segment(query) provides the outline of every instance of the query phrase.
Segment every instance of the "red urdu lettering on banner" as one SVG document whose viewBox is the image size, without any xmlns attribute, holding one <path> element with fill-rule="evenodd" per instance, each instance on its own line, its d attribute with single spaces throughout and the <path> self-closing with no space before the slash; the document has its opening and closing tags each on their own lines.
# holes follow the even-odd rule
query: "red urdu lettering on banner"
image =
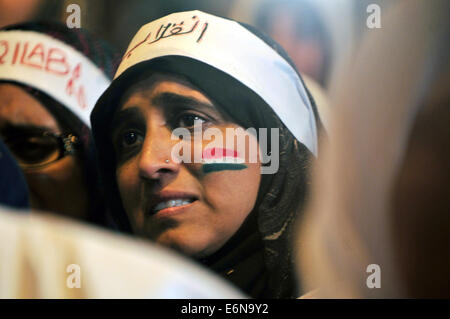
<svg viewBox="0 0 450 319">
<path fill-rule="evenodd" d="M 48 72 L 53 73 L 59 75 L 66 75 L 69 73 L 70 67 L 67 62 L 66 55 L 63 51 L 57 48 L 50 48 L 48 54 L 45 69 Z"/>
<path fill-rule="evenodd" d="M 33 67 L 40 69 L 42 69 L 44 65 L 45 61 L 45 51 L 42 43 L 39 43 L 35 45 L 35 46 L 28 56 L 27 55 L 26 61 L 23 62 L 23 64 L 28 66 Z M 38 58 L 38 61 L 36 61 L 36 58 Z M 38 62 L 40 63 L 35 63 Z"/>
<path fill-rule="evenodd" d="M 70 96 L 74 94 L 75 88 L 75 81 L 80 78 L 81 74 L 81 63 L 79 63 L 74 69 L 72 72 L 72 76 L 69 79 L 66 86 L 66 93 Z"/>
<path fill-rule="evenodd" d="M 197 27 L 199 23 L 198 17 L 194 15 L 191 19 L 195 21 L 195 23 L 190 30 L 184 31 L 184 21 L 180 22 L 179 24 L 173 23 L 169 23 L 166 25 L 162 24 L 159 29 L 154 40 L 148 43 L 148 44 L 152 44 L 162 39 L 166 39 L 167 38 L 178 35 L 185 35 L 194 32 Z M 166 36 L 166 32 L 171 26 L 172 28 Z M 161 32 L 162 29 L 164 29 L 162 33 Z"/>
<path fill-rule="evenodd" d="M 170 37 L 189 34 L 194 33 L 196 29 L 200 22 L 198 16 L 192 16 L 191 21 L 195 22 L 190 29 L 185 29 L 184 20 L 177 24 L 175 23 L 161 24 L 159 27 L 154 40 L 147 42 L 150 38 L 153 32 L 149 32 L 143 40 L 139 42 L 133 47 L 128 51 L 125 54 L 122 59 L 122 61 L 129 58 L 135 50 L 139 47 L 144 44 L 150 45 L 159 41 Z M 208 22 L 205 22 L 199 36 L 196 41 L 198 43 L 201 41 L 208 27 Z"/>
<path fill-rule="evenodd" d="M 16 43 L 16 44 L 14 52 L 13 59 L 11 63 L 13 65 L 15 64 L 19 53 L 20 47 L 20 42 Z"/>
<path fill-rule="evenodd" d="M 24 45 L 24 50 L 23 48 L 22 56 L 20 60 L 20 63 L 23 64 L 24 64 L 24 60 L 28 50 L 28 43 L 27 41 Z"/>
<path fill-rule="evenodd" d="M 87 107 L 86 99 L 84 89 L 85 88 L 81 85 L 79 88 L 77 96 L 78 103 L 81 108 L 84 109 Z"/>
<path fill-rule="evenodd" d="M 132 52 L 141 45 L 145 43 L 150 37 L 151 36 L 151 32 L 149 33 L 148 33 L 144 40 L 143 40 L 137 44 L 131 49 L 126 53 L 125 54 L 123 58 L 122 59 L 122 60 L 126 58 L 127 59 L 131 56 Z"/>
<path fill-rule="evenodd" d="M 205 33 L 207 29 L 209 24 L 206 21 L 203 27 L 202 31 L 198 39 L 197 38 L 197 43 L 199 43 L 203 37 L 203 36 Z"/>
<path fill-rule="evenodd" d="M 8 42 L 4 40 L 0 41 L 0 48 L 3 48 L 1 53 L 0 54 L 0 64 L 4 64 L 5 63 L 4 58 L 8 52 L 9 46 Z"/>
<path fill-rule="evenodd" d="M 77 92 L 76 88 L 76 81 L 80 79 L 82 71 L 82 64 L 80 63 L 79 62 L 73 70 L 70 78 L 67 82 L 66 89 L 66 93 L 70 96 L 74 95 L 76 91 L 76 95 L 77 101 L 79 105 L 84 110 L 87 106 L 85 95 L 84 88 L 81 83 L 79 87 Z"/>
</svg>

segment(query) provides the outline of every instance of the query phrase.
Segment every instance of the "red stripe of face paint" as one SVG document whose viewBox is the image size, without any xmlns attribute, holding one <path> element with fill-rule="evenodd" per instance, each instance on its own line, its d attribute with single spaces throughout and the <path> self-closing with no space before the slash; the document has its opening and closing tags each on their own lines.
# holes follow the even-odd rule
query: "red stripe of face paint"
<svg viewBox="0 0 450 319">
<path fill-rule="evenodd" d="M 234 150 L 221 148 L 210 148 L 204 150 L 202 156 L 203 159 L 219 159 L 223 157 L 231 157 L 235 158 L 239 157 L 238 152 Z"/>
</svg>

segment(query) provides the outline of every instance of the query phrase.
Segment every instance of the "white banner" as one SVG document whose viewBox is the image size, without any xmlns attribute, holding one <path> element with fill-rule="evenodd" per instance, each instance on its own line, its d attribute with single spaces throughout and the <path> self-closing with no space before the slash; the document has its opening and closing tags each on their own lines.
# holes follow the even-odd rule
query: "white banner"
<svg viewBox="0 0 450 319">
<path fill-rule="evenodd" d="M 43 34 L 31 31 L 10 30 L 12 31 L 0 31 L 0 80 L 16 81 L 30 86 L 44 92 L 65 106 L 81 119 L 84 123 L 90 127 L 90 114 L 97 100 L 111 82 L 98 67 L 85 56 L 70 46 L 58 40 Z"/>
<path fill-rule="evenodd" d="M 144 25 L 135 36 L 123 58 L 115 77 L 116 78 L 129 68 L 143 61 L 147 61 L 161 56 L 178 55 L 189 57 L 198 60 L 215 67 L 230 75 L 251 89 L 262 98 L 275 112 L 296 138 L 308 148 L 313 154 L 317 155 L 317 134 L 314 114 L 306 92 L 295 70 L 275 51 L 262 40 L 236 22 L 218 17 L 198 11 L 191 11 L 172 14 Z"/>
</svg>

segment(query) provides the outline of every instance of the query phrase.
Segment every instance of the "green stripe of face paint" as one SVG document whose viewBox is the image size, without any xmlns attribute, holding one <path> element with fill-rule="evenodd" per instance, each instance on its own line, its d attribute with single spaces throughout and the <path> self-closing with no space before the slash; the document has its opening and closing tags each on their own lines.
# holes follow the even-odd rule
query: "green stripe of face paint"
<svg viewBox="0 0 450 319">
<path fill-rule="evenodd" d="M 243 164 L 225 163 L 211 163 L 209 164 L 204 164 L 202 168 L 204 174 L 215 172 L 227 170 L 242 170 L 247 168 L 247 165 Z"/>
</svg>

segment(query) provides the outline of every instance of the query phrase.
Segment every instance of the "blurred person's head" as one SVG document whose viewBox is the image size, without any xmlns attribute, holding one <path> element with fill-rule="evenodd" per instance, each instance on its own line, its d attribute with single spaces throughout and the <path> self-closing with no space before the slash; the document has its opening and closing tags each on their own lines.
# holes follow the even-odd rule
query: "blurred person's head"
<svg viewBox="0 0 450 319">
<path fill-rule="evenodd" d="M 114 71 L 115 54 L 107 44 L 90 36 L 86 31 L 79 29 L 68 29 L 65 25 L 53 23 L 26 23 L 0 29 L 0 44 L 4 51 L 0 68 L 0 135 L 11 151 L 25 174 L 30 192 L 30 201 L 33 208 L 56 212 L 65 215 L 91 221 L 100 222 L 103 217 L 101 196 L 98 192 L 93 146 L 90 135 L 89 115 L 98 97 L 108 85 Z"/>
<path fill-rule="evenodd" d="M 12 0 L 0 0 L 0 28 L 15 24 L 24 23 L 28 21 L 37 21 L 41 20 L 50 21 L 62 21 L 63 17 L 67 14 L 65 8 L 67 5 L 64 1 L 56 0 L 22 0 L 18 1 Z"/>
<path fill-rule="evenodd" d="M 300 72 L 311 77 L 319 83 L 323 87 L 327 86 L 328 75 L 331 69 L 331 40 L 327 29 L 318 10 L 313 4 L 308 1 L 276 0 L 264 0 L 259 6 L 255 17 L 257 25 L 279 43 L 287 52 Z"/>
<path fill-rule="evenodd" d="M 290 236 L 291 225 L 302 208 L 307 191 L 309 161 L 317 151 L 316 108 L 299 75 L 284 51 L 271 40 L 250 27 L 198 11 L 173 14 L 145 25 L 133 39 L 111 85 L 99 100 L 91 117 L 106 191 L 117 223 L 122 229 L 175 249 L 198 260 L 223 275 L 253 296 L 292 297 L 296 292 L 291 271 Z M 242 148 L 223 139 L 229 130 L 236 133 L 235 139 L 245 141 Z M 253 163 L 248 156 L 252 145 L 256 145 L 257 157 Z M 184 146 L 181 159 L 172 151 L 179 144 Z M 271 163 L 261 161 L 261 152 L 271 154 Z M 267 140 L 258 129 L 267 129 Z M 201 136 L 213 131 L 213 139 Z M 275 168 L 268 174 L 260 174 L 265 169 Z M 182 130 L 186 135 L 176 135 Z"/>
<path fill-rule="evenodd" d="M 42 0 L 24 0 L 20 1 L 6 0 L 0 0 L 0 27 L 23 22 L 31 19 L 35 15 L 38 10 L 39 5 L 42 3 Z"/>
</svg>

